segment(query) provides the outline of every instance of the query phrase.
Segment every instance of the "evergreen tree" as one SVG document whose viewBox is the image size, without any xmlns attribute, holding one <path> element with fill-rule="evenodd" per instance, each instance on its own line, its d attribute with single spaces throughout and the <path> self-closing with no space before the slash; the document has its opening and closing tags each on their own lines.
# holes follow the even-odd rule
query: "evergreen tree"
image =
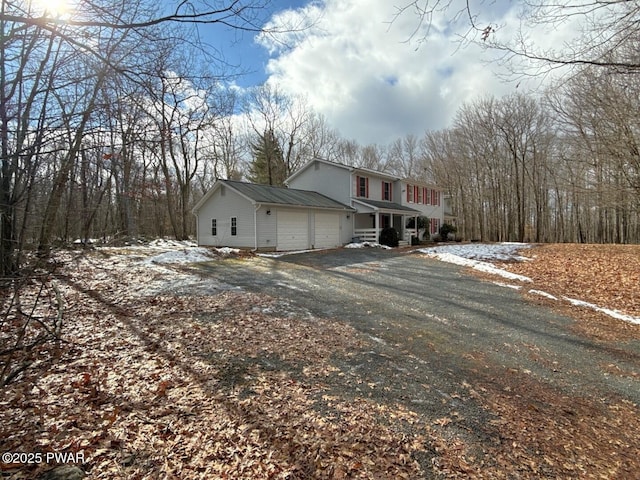
<svg viewBox="0 0 640 480">
<path fill-rule="evenodd" d="M 257 143 L 252 144 L 253 160 L 249 166 L 248 179 L 254 183 L 282 186 L 288 174 L 285 162 L 283 152 L 272 129 L 259 136 Z"/>
</svg>

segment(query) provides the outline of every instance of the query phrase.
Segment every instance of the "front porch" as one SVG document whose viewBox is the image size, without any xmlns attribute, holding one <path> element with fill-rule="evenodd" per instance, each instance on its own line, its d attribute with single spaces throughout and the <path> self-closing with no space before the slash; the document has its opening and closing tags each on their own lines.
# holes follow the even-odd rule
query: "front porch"
<svg viewBox="0 0 640 480">
<path fill-rule="evenodd" d="M 358 239 L 363 242 L 367 242 L 378 243 L 380 235 L 382 229 L 354 229 L 354 237 Z M 403 231 L 399 231 L 400 238 L 399 243 L 400 246 L 405 246 L 410 244 L 411 237 L 417 235 L 415 229 L 406 229 Z"/>
<path fill-rule="evenodd" d="M 410 244 L 412 235 L 417 235 L 417 230 L 406 228 L 408 218 L 415 218 L 414 225 L 417 225 L 417 218 L 420 214 L 419 211 L 395 203 L 383 201 L 377 201 L 366 199 L 353 199 L 352 206 L 358 210 L 354 215 L 354 236 L 363 241 L 378 243 L 380 234 L 383 229 L 388 227 L 392 227 L 397 231 L 401 245 L 406 245 Z"/>
</svg>

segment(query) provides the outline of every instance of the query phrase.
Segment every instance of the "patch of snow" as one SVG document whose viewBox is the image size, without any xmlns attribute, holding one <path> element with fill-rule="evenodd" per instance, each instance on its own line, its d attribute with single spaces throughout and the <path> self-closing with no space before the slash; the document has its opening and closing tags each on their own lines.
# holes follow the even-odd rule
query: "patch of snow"
<svg viewBox="0 0 640 480">
<path fill-rule="evenodd" d="M 370 335 L 368 335 L 370 339 L 371 339 L 376 342 L 383 345 L 386 345 L 387 343 L 386 341 L 380 338 Z"/>
<path fill-rule="evenodd" d="M 509 288 L 516 290 L 520 290 L 522 287 L 518 285 L 506 284 L 507 283 L 497 282 L 493 282 L 494 284 L 502 287 Z"/>
<path fill-rule="evenodd" d="M 210 261 L 212 258 L 209 252 L 205 248 L 199 247 L 194 247 L 192 248 L 185 248 L 181 250 L 175 250 L 164 252 L 146 259 L 141 263 L 166 264 L 180 264 L 202 262 Z"/>
<path fill-rule="evenodd" d="M 240 250 L 236 248 L 224 247 L 220 248 L 214 248 L 214 250 L 218 253 L 222 255 L 231 255 L 240 253 Z"/>
<path fill-rule="evenodd" d="M 392 247 L 373 242 L 361 242 L 357 243 L 351 243 L 347 244 L 344 248 L 354 249 L 367 248 L 373 248 L 392 249 Z"/>
<path fill-rule="evenodd" d="M 564 296 L 563 295 L 563 299 L 569 301 L 572 305 L 589 308 L 595 311 L 601 312 L 606 314 L 614 318 L 640 325 L 640 317 L 636 317 L 629 315 L 624 314 L 619 311 L 605 308 L 580 300 L 574 299 Z"/>
<path fill-rule="evenodd" d="M 416 252 L 432 255 L 444 254 L 445 253 L 468 259 L 481 260 L 514 261 L 529 261 L 527 257 L 517 255 L 517 251 L 531 247 L 531 245 L 525 243 L 503 242 L 504 243 L 488 244 L 476 243 L 466 244 L 445 245 L 434 247 L 419 249 Z"/>
<path fill-rule="evenodd" d="M 152 248 L 165 249 L 186 248 L 193 247 L 197 247 L 197 243 L 191 240 L 181 241 L 169 239 L 156 239 L 148 243 L 148 247 Z"/>
<path fill-rule="evenodd" d="M 500 269 L 489 263 L 463 257 L 450 253 L 429 253 L 421 251 L 423 250 L 432 250 L 430 249 L 420 249 L 420 253 L 427 253 L 429 256 L 448 263 L 452 263 L 458 265 L 470 267 L 479 271 L 501 276 L 513 280 L 525 282 L 532 282 L 531 278 Z"/>
<path fill-rule="evenodd" d="M 556 298 L 555 296 L 543 291 L 533 289 L 528 291 L 530 292 L 528 293 L 534 294 L 553 300 L 558 300 L 557 296 Z"/>
</svg>

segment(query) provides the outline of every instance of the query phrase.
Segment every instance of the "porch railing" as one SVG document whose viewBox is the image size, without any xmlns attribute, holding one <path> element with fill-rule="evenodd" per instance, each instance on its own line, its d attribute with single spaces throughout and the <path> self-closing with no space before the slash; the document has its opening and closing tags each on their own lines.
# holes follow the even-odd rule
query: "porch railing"
<svg viewBox="0 0 640 480">
<path fill-rule="evenodd" d="M 357 237 L 361 241 L 374 242 L 378 242 L 379 234 L 382 229 L 369 228 L 371 229 L 354 229 L 354 237 Z"/>
<path fill-rule="evenodd" d="M 379 238 L 380 233 L 382 229 L 369 228 L 371 229 L 354 229 L 354 237 L 358 237 L 360 241 L 364 241 L 377 243 Z M 406 242 L 410 242 L 412 236 L 418 235 L 416 229 L 406 229 L 401 239 Z"/>
</svg>

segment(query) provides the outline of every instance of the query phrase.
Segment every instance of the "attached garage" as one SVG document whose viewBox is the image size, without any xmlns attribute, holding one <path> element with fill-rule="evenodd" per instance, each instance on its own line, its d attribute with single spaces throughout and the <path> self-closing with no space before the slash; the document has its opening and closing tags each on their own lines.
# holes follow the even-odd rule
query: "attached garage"
<svg viewBox="0 0 640 480">
<path fill-rule="evenodd" d="M 314 248 L 332 248 L 340 245 L 340 215 L 333 212 L 326 213 L 322 212 L 316 212 L 314 216 Z"/>
<path fill-rule="evenodd" d="M 198 245 L 230 246 L 243 248 L 286 251 L 316 248 L 331 248 L 341 245 L 341 224 L 350 233 L 350 227 L 355 209 L 345 205 L 316 192 L 227 180 L 218 180 L 213 187 L 193 209 L 197 219 Z"/>
<path fill-rule="evenodd" d="M 310 247 L 309 236 L 309 214 L 308 210 L 302 210 L 278 208 L 277 213 L 277 241 L 276 239 L 277 250 L 294 250 L 307 249 Z"/>
</svg>

